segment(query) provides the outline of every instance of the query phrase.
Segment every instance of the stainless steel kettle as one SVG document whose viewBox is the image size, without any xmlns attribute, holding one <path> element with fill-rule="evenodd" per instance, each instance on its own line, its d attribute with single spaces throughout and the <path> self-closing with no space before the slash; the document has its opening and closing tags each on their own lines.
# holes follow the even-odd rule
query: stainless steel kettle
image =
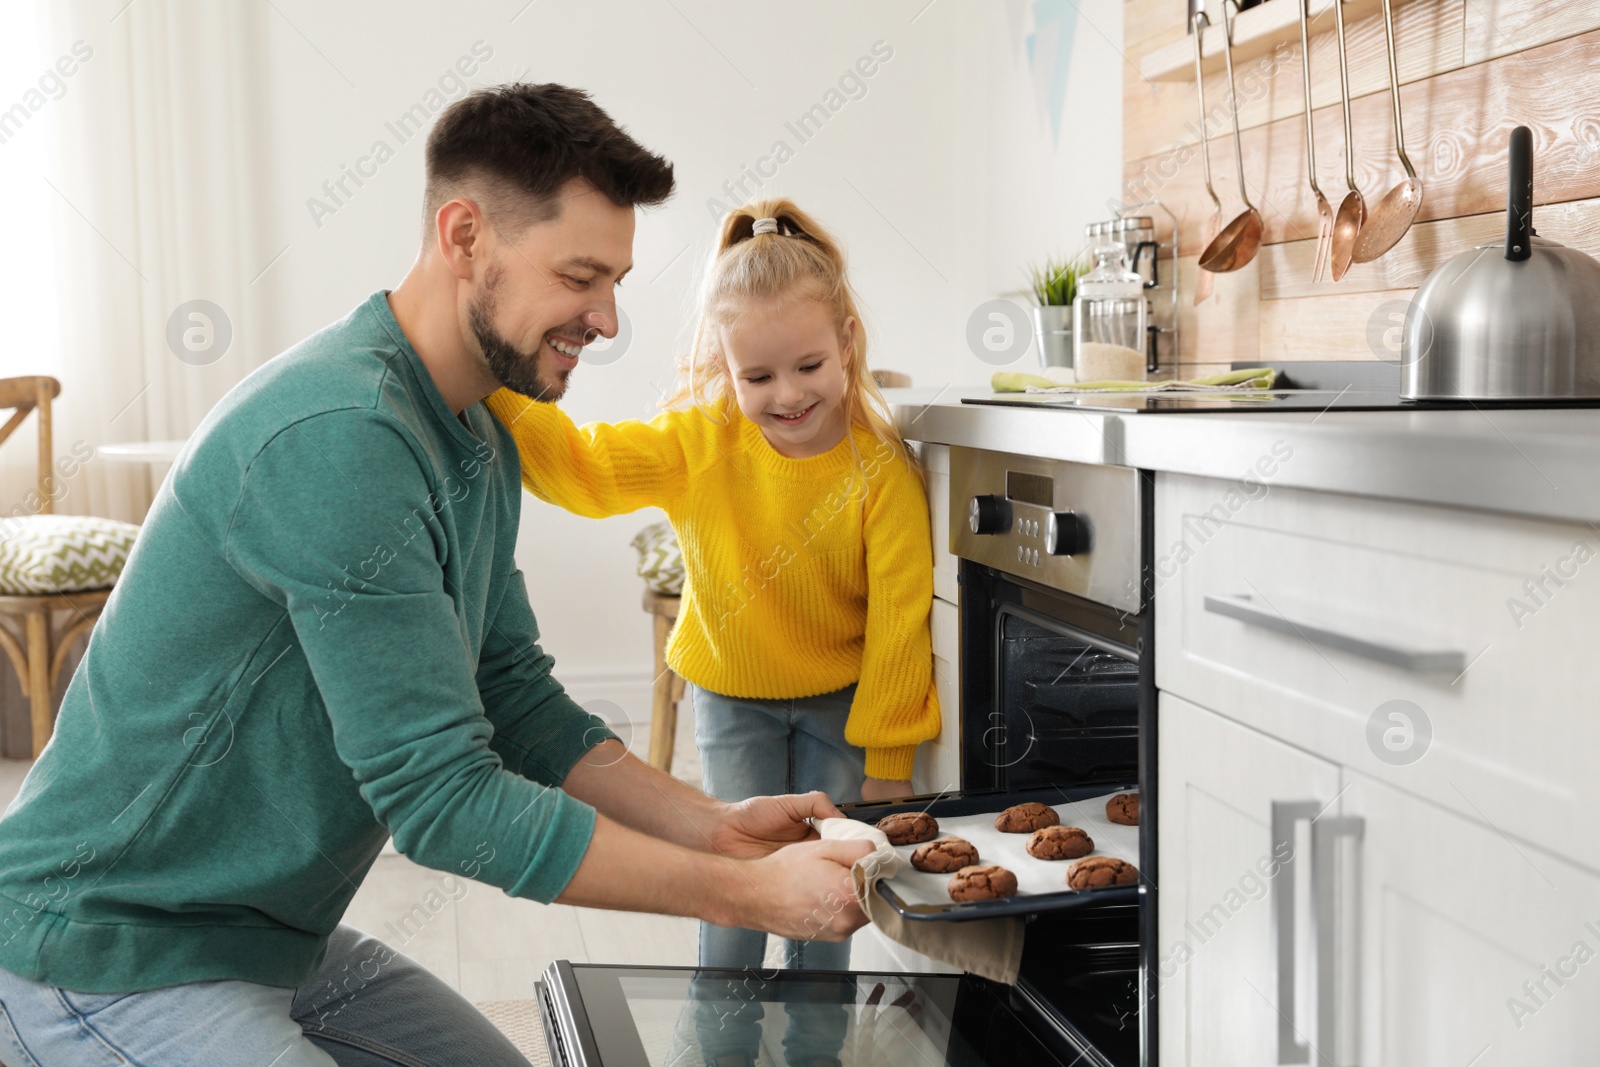
<svg viewBox="0 0 1600 1067">
<path fill-rule="evenodd" d="M 1413 400 L 1554 400 L 1600 398 L 1600 260 L 1536 235 L 1533 229 L 1532 135 L 1527 126 L 1511 131 L 1507 233 L 1504 244 L 1487 244 L 1457 255 L 1434 270 L 1414 296 L 1403 327 L 1401 396 Z"/>
</svg>

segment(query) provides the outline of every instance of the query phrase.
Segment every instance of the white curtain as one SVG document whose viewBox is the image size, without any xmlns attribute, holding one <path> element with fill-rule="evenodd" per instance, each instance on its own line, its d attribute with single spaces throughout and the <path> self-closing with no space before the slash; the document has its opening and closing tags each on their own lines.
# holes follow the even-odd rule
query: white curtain
<svg viewBox="0 0 1600 1067">
<path fill-rule="evenodd" d="M 40 32 L 45 60 L 73 73 L 61 79 L 65 89 L 37 113 L 54 125 L 54 146 L 33 203 L 48 214 L 56 268 L 59 338 L 51 369 L 64 386 L 56 410 L 55 451 L 64 456 L 80 441 L 96 448 L 107 443 L 187 437 L 224 392 L 271 355 L 259 342 L 264 288 L 254 284 L 276 253 L 265 233 L 264 87 L 261 54 L 263 5 L 207 0 L 40 0 Z M 139 520 L 163 470 L 97 458 L 75 476 L 57 510 Z"/>
</svg>

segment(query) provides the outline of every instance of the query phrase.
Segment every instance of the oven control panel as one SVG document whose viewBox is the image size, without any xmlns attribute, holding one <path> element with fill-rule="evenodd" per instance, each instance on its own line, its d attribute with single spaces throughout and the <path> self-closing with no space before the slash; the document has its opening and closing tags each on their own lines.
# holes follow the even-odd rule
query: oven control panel
<svg viewBox="0 0 1600 1067">
<path fill-rule="evenodd" d="M 1141 611 L 1140 552 L 1142 523 L 1139 476 L 1135 469 L 1084 464 L 953 446 L 951 450 L 950 548 L 954 555 L 1131 613 Z"/>
</svg>

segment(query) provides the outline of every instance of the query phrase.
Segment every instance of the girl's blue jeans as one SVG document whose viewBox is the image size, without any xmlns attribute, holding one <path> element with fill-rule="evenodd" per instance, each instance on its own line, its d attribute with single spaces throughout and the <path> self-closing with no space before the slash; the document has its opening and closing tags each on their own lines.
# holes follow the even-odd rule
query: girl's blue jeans
<svg viewBox="0 0 1600 1067">
<path fill-rule="evenodd" d="M 738 699 L 692 687 L 696 742 L 701 754 L 704 791 L 720 800 L 735 801 L 755 796 L 824 791 L 835 804 L 859 802 L 865 777 L 865 750 L 847 743 L 843 732 L 856 687 L 814 697 L 784 700 Z M 759 1000 L 718 991 L 737 982 L 696 983 L 696 1030 L 709 1062 L 723 1054 L 753 1055 L 760 1038 L 761 1005 Z M 843 1007 L 832 1004 L 789 1004 L 789 1027 L 783 1042 L 787 1061 L 808 1064 L 836 1059 L 848 1021 Z M 702 921 L 699 939 L 699 965 L 703 968 L 734 969 L 761 973 L 768 936 L 762 931 L 722 927 Z M 783 967 L 812 970 L 848 970 L 850 943 L 784 939 Z"/>
</svg>

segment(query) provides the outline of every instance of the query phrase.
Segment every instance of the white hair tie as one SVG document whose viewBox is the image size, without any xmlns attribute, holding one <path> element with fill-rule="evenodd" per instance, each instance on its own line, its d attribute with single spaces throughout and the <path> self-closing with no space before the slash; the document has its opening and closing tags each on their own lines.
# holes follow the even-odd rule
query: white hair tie
<svg viewBox="0 0 1600 1067">
<path fill-rule="evenodd" d="M 752 231 L 752 235 L 768 233 L 779 233 L 779 227 L 778 220 L 774 217 L 765 217 L 754 220 Z"/>
</svg>

